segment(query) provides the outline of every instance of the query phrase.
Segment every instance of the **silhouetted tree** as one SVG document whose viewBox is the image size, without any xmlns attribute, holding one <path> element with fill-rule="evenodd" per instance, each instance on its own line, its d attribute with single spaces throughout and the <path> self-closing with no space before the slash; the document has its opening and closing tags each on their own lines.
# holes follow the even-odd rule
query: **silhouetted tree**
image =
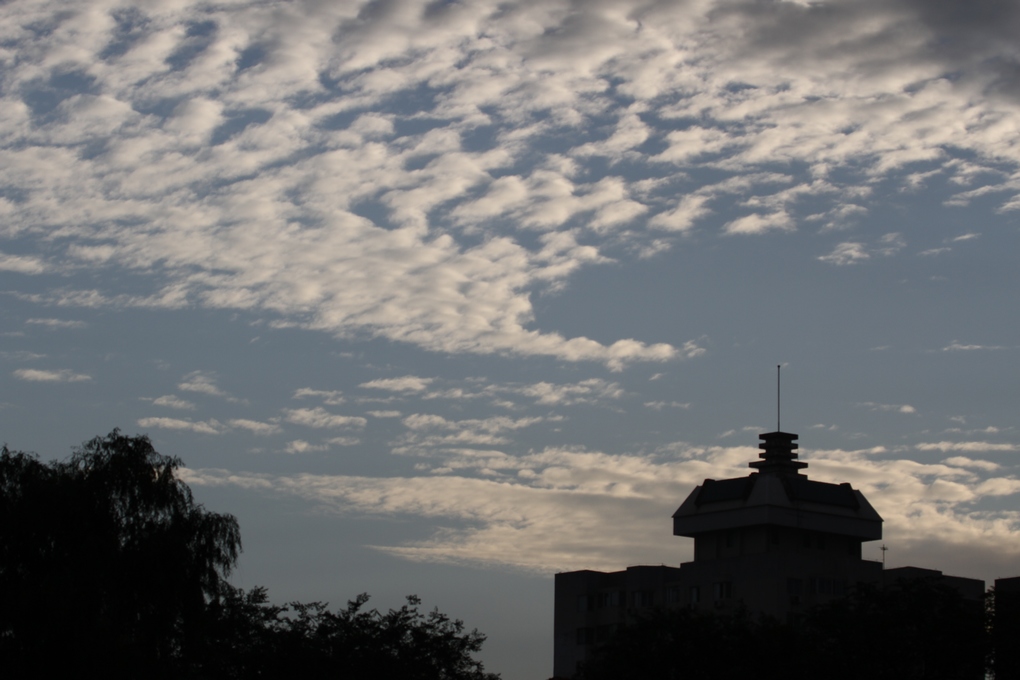
<svg viewBox="0 0 1020 680">
<path fill-rule="evenodd" d="M 901 579 L 885 587 L 860 583 L 848 597 L 810 611 L 802 627 L 803 646 L 820 660 L 827 659 L 833 670 L 826 675 L 834 680 L 865 678 L 877 680 L 953 680 L 971 678 L 977 680 L 983 678 L 990 647 L 983 602 L 965 600 L 958 591 L 932 578 Z"/>
<path fill-rule="evenodd" d="M 264 588 L 245 593 L 235 589 L 211 608 L 212 620 L 207 630 L 208 652 L 202 665 L 205 677 L 248 679 L 282 677 L 368 679 L 397 678 L 412 680 L 496 680 L 498 675 L 485 672 L 482 664 L 471 656 L 480 650 L 485 637 L 476 630 L 465 632 L 463 623 L 434 610 L 426 614 L 419 611 L 420 599 L 411 595 L 404 606 L 384 613 L 364 608 L 369 598 L 364 594 L 349 602 L 345 608 L 331 613 L 323 603 L 292 603 L 286 607 L 270 605 Z"/>
<path fill-rule="evenodd" d="M 183 671 L 190 633 L 196 632 L 208 601 L 217 598 L 240 549 L 239 527 L 233 516 L 208 512 L 194 502 L 190 489 L 175 475 L 181 460 L 157 454 L 146 436 L 126 437 L 115 431 L 81 445 L 66 462 L 41 463 L 34 455 L 1 450 L 0 469 L 0 650 L 16 672 L 38 676 L 86 666 L 112 676 L 173 676 Z"/>
<path fill-rule="evenodd" d="M 335 613 L 320 603 L 273 606 L 264 587 L 244 592 L 225 581 L 242 548 L 237 521 L 231 515 L 211 513 L 196 504 L 188 487 L 177 475 L 181 460 L 158 454 L 146 436 L 126 437 L 115 431 L 82 444 L 67 461 L 43 463 L 34 455 L 0 449 L 0 659 L 5 677 L 75 677 L 85 672 L 108 678 L 312 678 L 438 680 L 496 680 L 473 657 L 486 637 L 436 610 L 423 615 L 414 596 L 401 608 L 384 613 L 364 609 L 369 596 L 363 594 Z"/>
</svg>

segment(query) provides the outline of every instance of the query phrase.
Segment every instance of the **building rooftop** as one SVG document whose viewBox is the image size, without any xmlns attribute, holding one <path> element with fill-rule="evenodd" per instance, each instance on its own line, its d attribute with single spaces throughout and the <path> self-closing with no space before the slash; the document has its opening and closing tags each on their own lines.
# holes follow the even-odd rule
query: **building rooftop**
<svg viewBox="0 0 1020 680">
<path fill-rule="evenodd" d="M 855 537 L 864 540 L 874 540 L 882 537 L 882 519 L 859 490 L 853 489 L 849 483 L 835 484 L 811 480 L 802 471 L 809 465 L 797 459 L 797 434 L 778 431 L 759 435 L 761 452 L 758 460 L 748 463 L 755 471 L 744 477 L 720 480 L 707 479 L 691 493 L 674 514 L 674 535 L 693 537 L 705 533 L 733 528 L 761 525 L 782 526 Z"/>
</svg>

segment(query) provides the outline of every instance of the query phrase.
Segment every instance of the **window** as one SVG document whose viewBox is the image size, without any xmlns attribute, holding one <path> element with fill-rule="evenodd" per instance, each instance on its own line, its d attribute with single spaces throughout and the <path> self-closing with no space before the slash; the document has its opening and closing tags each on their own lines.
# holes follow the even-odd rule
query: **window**
<svg viewBox="0 0 1020 680">
<path fill-rule="evenodd" d="M 792 605 L 799 605 L 801 601 L 801 597 L 803 589 L 803 583 L 802 579 L 796 578 L 787 578 L 787 590 L 789 598 L 789 603 Z"/>
<path fill-rule="evenodd" d="M 622 606 L 624 600 L 623 593 L 617 590 L 613 590 L 614 591 L 600 592 L 597 596 L 597 608 L 601 609 L 606 608 L 613 608 Z"/>
<path fill-rule="evenodd" d="M 653 591 L 634 591 L 632 595 L 632 602 L 634 607 L 645 607 L 653 605 Z"/>
<path fill-rule="evenodd" d="M 714 588 L 715 600 L 729 600 L 732 596 L 732 583 L 729 581 L 714 582 Z"/>
<path fill-rule="evenodd" d="M 695 605 L 700 602 L 700 586 L 692 586 L 690 589 L 690 604 Z"/>
<path fill-rule="evenodd" d="M 590 597 L 586 594 L 582 594 L 577 597 L 577 612 L 586 612 L 590 611 L 592 602 Z"/>
<path fill-rule="evenodd" d="M 673 586 L 666 589 L 665 594 L 665 600 L 667 604 L 676 604 L 680 602 L 680 588 L 677 586 Z"/>
<path fill-rule="evenodd" d="M 581 627 L 576 629 L 576 644 L 581 645 L 588 645 L 595 642 L 595 629 L 588 627 Z"/>
</svg>

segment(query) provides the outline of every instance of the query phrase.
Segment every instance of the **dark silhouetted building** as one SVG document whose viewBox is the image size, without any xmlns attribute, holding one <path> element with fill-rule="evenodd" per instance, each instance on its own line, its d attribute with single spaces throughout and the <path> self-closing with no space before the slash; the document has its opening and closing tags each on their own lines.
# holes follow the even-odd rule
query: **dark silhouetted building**
<svg viewBox="0 0 1020 680">
<path fill-rule="evenodd" d="M 678 566 L 633 566 L 618 572 L 577 571 L 555 575 L 554 636 L 554 676 L 570 677 L 593 646 L 604 640 L 636 610 L 647 607 L 687 607 L 725 611 L 742 604 L 751 611 L 786 620 L 809 607 L 845 596 L 851 587 L 860 582 L 882 583 L 902 578 L 933 576 L 957 588 L 967 599 L 982 600 L 984 581 L 942 576 L 940 571 L 910 567 L 883 571 L 883 563 L 862 559 L 862 543 L 882 538 L 882 519 L 862 494 L 848 483 L 834 484 L 811 480 L 802 472 L 808 464 L 798 460 L 797 434 L 773 432 L 760 435 L 760 459 L 749 464 L 755 471 L 744 477 L 720 480 L 707 479 L 691 492 L 673 515 L 673 535 L 694 538 L 694 560 Z"/>
<path fill-rule="evenodd" d="M 1020 577 L 996 579 L 994 585 L 993 655 L 993 664 L 996 680 L 1020 680 Z"/>
</svg>

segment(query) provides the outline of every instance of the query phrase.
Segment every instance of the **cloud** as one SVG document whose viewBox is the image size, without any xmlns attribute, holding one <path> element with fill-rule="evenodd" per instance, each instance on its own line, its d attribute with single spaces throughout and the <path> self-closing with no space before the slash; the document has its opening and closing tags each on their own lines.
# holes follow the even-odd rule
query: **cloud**
<svg viewBox="0 0 1020 680">
<path fill-rule="evenodd" d="M 314 397 L 321 398 L 326 405 L 338 405 L 343 403 L 347 400 L 343 396 L 341 391 L 337 390 L 328 391 L 326 390 L 318 390 L 310 388 L 300 388 L 294 392 L 293 398 L 298 399 L 308 397 Z"/>
<path fill-rule="evenodd" d="M 210 470 L 189 471 L 189 484 L 238 485 L 306 499 L 316 508 L 348 515 L 410 516 L 426 519 L 446 528 L 423 540 L 375 546 L 403 559 L 506 567 L 544 573 L 583 568 L 616 570 L 632 564 L 680 561 L 690 556 L 690 542 L 678 538 L 667 550 L 655 537 L 670 541 L 669 517 L 692 488 L 706 478 L 726 478 L 746 474 L 746 463 L 759 453 L 752 447 L 700 447 L 676 444 L 668 456 L 613 455 L 592 451 L 550 448 L 520 456 L 507 456 L 496 451 L 450 452 L 446 474 L 423 477 L 371 477 L 300 474 L 275 476 Z M 1020 482 L 1001 475 L 998 466 L 956 457 L 937 464 L 876 458 L 882 451 L 827 450 L 806 455 L 810 477 L 824 481 L 848 481 L 863 491 L 885 520 L 886 541 L 895 541 L 902 559 L 935 546 L 968 546 L 981 552 L 1009 547 L 1020 513 L 973 508 L 979 498 L 1020 494 Z M 954 565 L 938 564 L 939 568 L 952 570 Z M 494 479 L 486 471 L 500 473 Z M 1006 551 L 1015 558 L 1017 549 Z"/>
<path fill-rule="evenodd" d="M 759 234 L 773 230 L 789 231 L 795 229 L 795 225 L 790 215 L 783 211 L 780 211 L 765 215 L 755 213 L 729 222 L 722 228 L 725 234 Z"/>
<path fill-rule="evenodd" d="M 954 442 L 942 441 L 933 443 L 920 443 L 915 446 L 916 449 L 922 451 L 931 451 L 935 450 L 943 452 L 954 451 L 970 452 L 991 451 L 1014 451 L 1018 450 L 1017 445 L 1006 443 L 995 443 L 978 441 L 960 442 Z"/>
<path fill-rule="evenodd" d="M 943 347 L 941 351 L 968 351 L 991 350 L 1000 350 L 1005 348 L 1001 346 L 990 346 L 975 344 L 965 344 L 954 341 L 949 345 Z"/>
<path fill-rule="evenodd" d="M 367 419 L 357 416 L 347 416 L 329 413 L 320 407 L 310 409 L 284 409 L 285 418 L 288 422 L 314 428 L 363 428 L 367 423 Z"/>
<path fill-rule="evenodd" d="M 912 414 L 916 413 L 916 409 L 913 406 L 906 404 L 899 405 L 895 404 L 883 404 L 872 402 L 865 402 L 860 405 L 868 408 L 873 411 L 896 412 L 906 414 Z"/>
<path fill-rule="evenodd" d="M 364 388 L 384 390 L 398 392 L 420 392 L 425 391 L 433 379 L 414 376 L 404 376 L 404 377 L 384 379 L 378 379 L 360 384 L 359 386 Z"/>
<path fill-rule="evenodd" d="M 190 431 L 195 433 L 216 435 L 222 433 L 222 427 L 219 422 L 215 420 L 203 421 L 198 422 L 180 419 L 161 417 L 149 417 L 136 420 L 140 428 L 155 428 Z"/>
<path fill-rule="evenodd" d="M 998 464 L 990 461 L 976 460 L 960 456 L 948 458 L 943 461 L 946 465 L 965 467 L 971 467 L 986 471 L 996 471 L 1002 467 Z"/>
<path fill-rule="evenodd" d="M 32 382 L 80 382 L 93 380 L 90 375 L 75 372 L 69 369 L 48 370 L 38 369 L 18 369 L 13 372 L 14 376 L 20 380 Z"/>
<path fill-rule="evenodd" d="M 164 395 L 153 400 L 152 403 L 158 406 L 163 406 L 183 410 L 193 410 L 196 408 L 193 403 L 173 395 Z"/>
<path fill-rule="evenodd" d="M 530 427 L 542 422 L 560 420 L 559 416 L 534 416 L 515 419 L 505 416 L 497 416 L 481 419 L 450 420 L 440 415 L 415 413 L 405 417 L 402 422 L 409 432 L 399 439 L 390 451 L 399 455 L 420 455 L 434 450 L 443 452 L 456 451 L 460 455 L 476 455 L 471 447 L 489 447 L 511 443 L 506 433 Z"/>
<path fill-rule="evenodd" d="M 234 428 L 247 430 L 259 436 L 265 436 L 279 433 L 281 429 L 276 423 L 267 423 L 246 419 L 233 419 L 228 421 L 228 425 Z"/>
<path fill-rule="evenodd" d="M 50 268 L 42 259 L 32 256 L 11 255 L 0 252 L 0 271 L 7 271 L 25 274 L 41 274 L 50 270 Z"/>
<path fill-rule="evenodd" d="M 489 391 L 520 395 L 534 399 L 537 404 L 548 405 L 570 405 L 584 403 L 593 403 L 608 399 L 618 399 L 623 396 L 624 391 L 618 383 L 606 381 L 602 379 L 593 378 L 570 384 L 555 384 L 547 382 L 542 382 L 520 386 L 505 386 L 493 388 Z"/>
<path fill-rule="evenodd" d="M 878 254 L 885 256 L 890 256 L 895 254 L 907 245 L 901 233 L 888 233 L 879 238 L 879 246 L 877 250 Z"/>
<path fill-rule="evenodd" d="M 854 264 L 869 258 L 870 256 L 864 248 L 863 244 L 856 242 L 845 242 L 837 245 L 832 252 L 827 255 L 817 257 L 820 261 L 827 262 L 841 266 L 845 265 Z"/>
<path fill-rule="evenodd" d="M 327 440 L 327 443 L 338 446 L 355 446 L 361 443 L 360 438 L 347 436 L 345 437 L 334 437 Z"/>
<path fill-rule="evenodd" d="M 86 1 L 72 14 L 39 13 L 40 33 L 9 20 L 3 134 L 10 141 L 1 178 L 11 197 L 0 202 L 8 254 L 0 255 L 0 269 L 42 275 L 72 270 L 96 273 L 101 290 L 52 289 L 38 294 L 62 305 L 192 307 L 251 311 L 274 322 L 351 338 L 378 338 L 439 352 L 551 357 L 559 361 L 597 361 L 611 368 L 690 357 L 675 345 L 632 338 L 567 337 L 537 323 L 532 296 L 572 285 L 574 273 L 610 263 L 609 252 L 647 258 L 698 232 L 714 214 L 726 234 L 786 235 L 814 214 L 836 229 L 869 209 L 868 196 L 890 178 L 894 186 L 918 186 L 936 176 L 968 188 L 959 202 L 985 196 L 1004 211 L 1018 204 L 1013 118 L 1011 10 L 995 10 L 1002 22 L 947 22 L 942 3 L 735 3 L 575 3 L 481 2 L 427 10 L 420 4 L 396 2 L 391 11 L 366 11 L 367 3 L 177 3 L 137 7 L 139 29 L 128 37 L 106 5 Z M 822 261 L 845 265 L 897 252 L 912 238 L 906 227 L 898 238 L 869 233 L 837 245 Z M 199 39 L 183 28 L 190 25 L 215 26 Z M 146 293 L 125 286 L 142 280 Z"/>
<path fill-rule="evenodd" d="M 304 440 L 295 440 L 288 443 L 284 450 L 284 452 L 292 454 L 297 454 L 321 451 L 328 450 L 328 445 L 322 444 L 311 444 Z"/>
<path fill-rule="evenodd" d="M 205 373 L 201 371 L 195 371 L 186 375 L 177 388 L 185 391 L 204 394 L 221 397 L 227 397 L 227 394 L 216 385 L 214 376 Z"/>
<path fill-rule="evenodd" d="M 87 325 L 85 322 L 77 320 L 69 320 L 33 318 L 34 319 L 27 319 L 25 323 L 44 326 L 53 329 L 60 329 L 83 328 Z"/>
<path fill-rule="evenodd" d="M 674 401 L 650 401 L 643 403 L 645 407 L 658 411 L 660 411 L 666 408 L 670 408 L 689 409 L 691 405 L 688 401 L 683 403 Z"/>
</svg>

